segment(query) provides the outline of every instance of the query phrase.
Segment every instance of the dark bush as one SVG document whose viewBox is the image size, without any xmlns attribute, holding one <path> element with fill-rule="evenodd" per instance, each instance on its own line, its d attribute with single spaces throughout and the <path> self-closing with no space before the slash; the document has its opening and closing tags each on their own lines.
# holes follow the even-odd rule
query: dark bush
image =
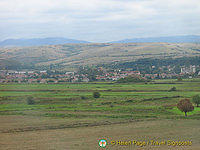
<svg viewBox="0 0 200 150">
<path fill-rule="evenodd" d="M 176 87 L 172 87 L 169 91 L 176 91 Z"/>
<path fill-rule="evenodd" d="M 95 98 L 99 98 L 100 97 L 100 93 L 98 92 L 93 92 L 93 97 Z"/>
<path fill-rule="evenodd" d="M 88 98 L 84 96 L 81 96 L 81 100 L 82 98 L 83 100 Z"/>
<path fill-rule="evenodd" d="M 34 98 L 30 96 L 28 97 L 27 97 L 26 101 L 27 99 L 27 104 L 30 105 L 36 104 L 35 103 Z"/>
</svg>

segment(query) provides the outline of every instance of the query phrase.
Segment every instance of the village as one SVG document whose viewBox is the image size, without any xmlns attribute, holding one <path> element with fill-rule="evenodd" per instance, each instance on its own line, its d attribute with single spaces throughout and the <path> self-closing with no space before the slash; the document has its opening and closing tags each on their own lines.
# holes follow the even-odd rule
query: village
<svg viewBox="0 0 200 150">
<path fill-rule="evenodd" d="M 198 67 L 194 66 L 190 65 L 191 66 L 187 67 L 184 66 L 180 68 L 180 73 L 171 72 L 167 73 L 163 72 L 159 73 L 141 73 L 141 72 L 137 70 L 133 71 L 127 70 L 123 71 L 119 69 L 117 70 L 108 70 L 104 69 L 101 67 L 96 70 L 102 72 L 99 74 L 93 74 L 91 79 L 91 75 L 87 73 L 73 72 L 53 71 L 46 70 L 38 71 L 26 71 L 6 70 L 0 70 L 0 83 L 52 83 L 58 83 L 69 82 L 73 83 L 80 82 L 103 81 L 116 81 L 121 78 L 124 78 L 128 76 L 132 76 L 141 77 L 145 79 L 170 79 L 182 77 L 185 78 L 191 78 L 200 76 L 200 71 L 197 72 L 196 68 Z M 169 68 L 168 71 L 172 71 L 172 68 Z M 154 68 L 154 66 L 151 67 Z"/>
</svg>

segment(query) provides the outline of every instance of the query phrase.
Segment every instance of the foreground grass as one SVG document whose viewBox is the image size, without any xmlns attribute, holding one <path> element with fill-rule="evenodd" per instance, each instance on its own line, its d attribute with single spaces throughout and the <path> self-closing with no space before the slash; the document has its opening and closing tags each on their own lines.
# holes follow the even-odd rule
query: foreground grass
<svg viewBox="0 0 200 150">
<path fill-rule="evenodd" d="M 199 142 L 200 134 L 199 120 L 176 120 L 167 119 L 163 120 L 143 121 L 128 123 L 118 124 L 97 126 L 91 127 L 86 127 L 58 129 L 50 130 L 39 130 L 32 132 L 6 133 L 0 133 L 1 138 L 0 143 L 0 149 L 24 150 L 29 149 L 41 149 L 45 150 L 54 149 L 63 150 L 67 149 L 74 150 L 90 150 L 101 149 L 98 145 L 99 139 L 106 139 L 108 143 L 106 149 L 114 150 L 119 149 L 119 150 L 123 149 L 139 149 L 143 150 L 150 149 L 166 150 L 167 149 L 174 150 L 181 149 L 198 150 L 200 146 Z M 173 141 L 192 141 L 192 146 L 170 146 L 166 145 L 156 146 L 143 146 L 129 145 L 125 146 L 117 145 L 112 145 L 110 141 L 133 141 L 131 140 L 142 141 L 150 141 L 152 140 L 161 142 L 170 140 Z M 26 122 L 30 121 L 30 124 L 40 121 L 32 117 L 28 119 L 26 118 L 18 117 L 17 121 L 11 116 L 4 119 L 0 115 L 1 121 L 10 123 L 9 125 L 13 124 L 15 127 L 21 123 L 21 126 L 26 126 L 20 122 Z M 47 121 L 48 125 L 53 124 L 52 122 Z M 59 122 L 59 120 L 53 120 L 55 125 L 55 122 Z M 42 119 L 40 120 L 42 123 Z M 2 125 L 1 123 L 0 129 Z"/>
</svg>

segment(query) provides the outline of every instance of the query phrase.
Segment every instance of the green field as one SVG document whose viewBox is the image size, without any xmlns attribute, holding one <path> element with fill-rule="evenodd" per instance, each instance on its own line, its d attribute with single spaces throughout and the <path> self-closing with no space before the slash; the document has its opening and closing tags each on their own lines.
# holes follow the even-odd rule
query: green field
<svg viewBox="0 0 200 150">
<path fill-rule="evenodd" d="M 92 83 L 70 84 L 0 84 L 0 115 L 14 115 L 39 116 L 67 119 L 74 119 L 78 120 L 87 119 L 91 120 L 92 118 L 96 122 L 103 120 L 113 122 L 143 119 L 150 118 L 152 119 L 171 118 L 175 119 L 180 118 L 185 118 L 182 113 L 176 107 L 177 102 L 182 98 L 190 98 L 195 95 L 200 93 L 200 79 L 193 79 L 191 80 L 185 80 L 181 82 L 178 82 L 174 80 L 159 80 L 147 83 L 146 84 L 142 83 L 118 84 L 114 83 Z M 200 109 L 196 107 L 194 111 L 190 113 L 188 118 L 199 119 Z M 25 99 L 29 96 L 33 96 L 35 101 L 35 105 L 28 105 Z M 99 91 L 102 96 L 99 98 L 93 98 L 92 93 L 95 91 Z M 176 86 L 176 91 L 170 92 L 169 89 Z"/>
</svg>

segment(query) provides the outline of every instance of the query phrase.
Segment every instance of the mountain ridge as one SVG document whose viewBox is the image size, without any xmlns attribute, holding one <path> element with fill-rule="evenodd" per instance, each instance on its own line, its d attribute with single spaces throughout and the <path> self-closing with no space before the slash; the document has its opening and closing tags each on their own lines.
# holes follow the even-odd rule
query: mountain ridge
<svg viewBox="0 0 200 150">
<path fill-rule="evenodd" d="M 49 37 L 45 38 L 33 38 L 27 39 L 23 38 L 19 39 L 8 39 L 1 41 L 0 42 L 0 47 L 12 47 L 21 46 L 19 47 L 24 46 L 35 46 L 52 45 L 66 44 L 71 43 L 79 43 L 77 44 L 84 43 L 90 43 L 90 42 L 82 40 L 78 40 L 65 38 L 59 37 Z"/>
<path fill-rule="evenodd" d="M 46 38 L 33 38 L 25 39 L 27 38 L 15 39 L 8 39 L 1 41 L 0 42 L 0 47 L 13 47 L 38 46 L 52 45 L 67 44 L 72 44 L 97 43 L 95 42 L 91 42 L 83 40 L 79 40 L 67 38 L 59 37 L 48 37 Z M 119 41 L 101 42 L 102 43 L 200 43 L 200 35 L 186 35 L 182 36 L 174 36 L 156 37 L 137 38 L 118 40 Z"/>
<path fill-rule="evenodd" d="M 115 41 L 108 42 L 111 43 L 157 43 L 161 42 L 170 43 L 200 43 L 200 36 L 198 35 L 186 35 L 182 36 L 172 36 L 158 37 L 154 37 L 138 38 L 127 39 Z"/>
</svg>

